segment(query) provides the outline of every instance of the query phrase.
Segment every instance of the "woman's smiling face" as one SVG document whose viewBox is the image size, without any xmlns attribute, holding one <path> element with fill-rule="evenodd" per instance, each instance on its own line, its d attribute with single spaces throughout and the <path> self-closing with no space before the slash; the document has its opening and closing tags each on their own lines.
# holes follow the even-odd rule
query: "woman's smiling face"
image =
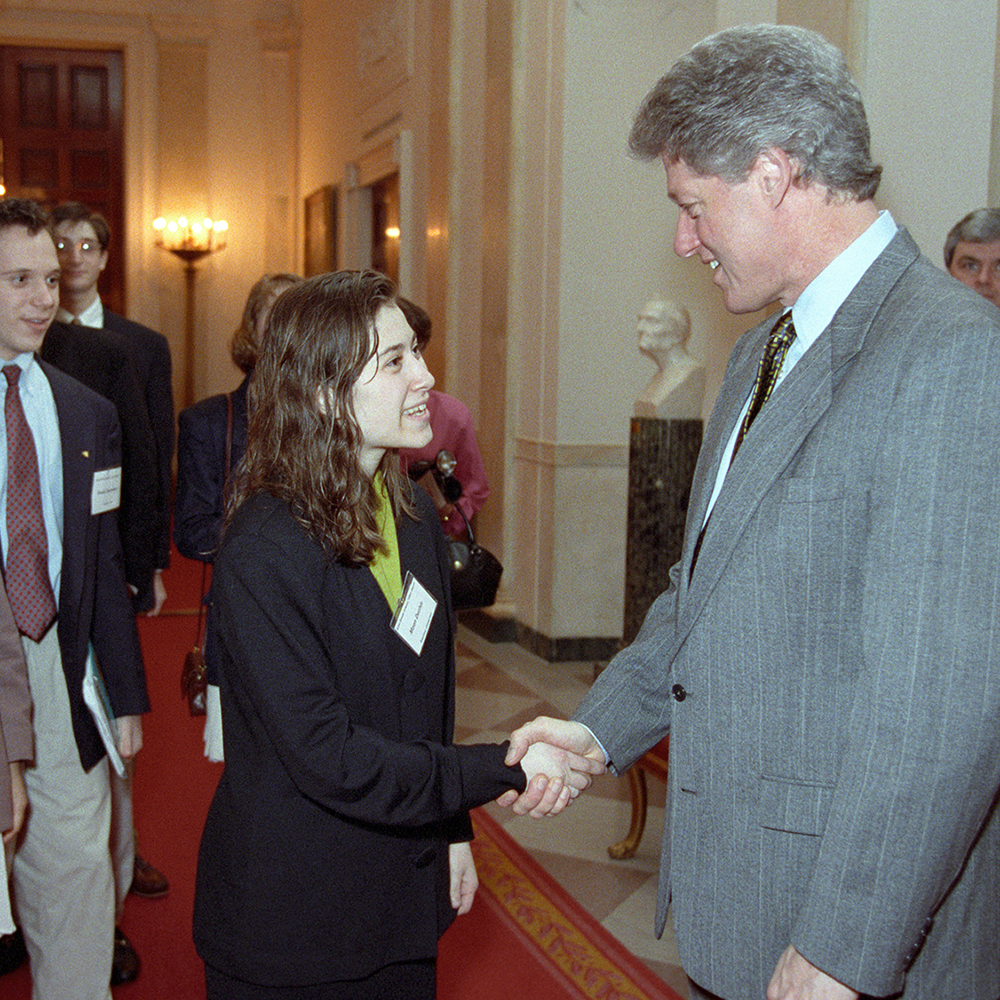
<svg viewBox="0 0 1000 1000">
<path fill-rule="evenodd" d="M 393 303 L 380 307 L 375 320 L 376 352 L 367 362 L 353 388 L 353 402 L 355 415 L 363 437 L 360 459 L 361 466 L 370 476 L 374 474 L 386 450 L 394 448 L 421 448 L 430 442 L 432 433 L 427 403 L 434 380 L 416 346 L 415 335 L 398 307 Z"/>
</svg>

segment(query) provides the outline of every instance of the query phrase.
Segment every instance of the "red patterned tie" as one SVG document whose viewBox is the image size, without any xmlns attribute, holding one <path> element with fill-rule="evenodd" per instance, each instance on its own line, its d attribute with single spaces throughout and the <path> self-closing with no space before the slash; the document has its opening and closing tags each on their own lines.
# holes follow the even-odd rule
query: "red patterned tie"
<svg viewBox="0 0 1000 1000">
<path fill-rule="evenodd" d="M 2 369 L 8 383 L 5 401 L 7 444 L 7 512 L 8 550 L 6 564 L 6 586 L 14 617 L 21 632 L 38 642 L 56 616 L 56 607 L 48 570 L 48 548 L 42 509 L 38 463 L 33 437 L 25 417 L 19 393 L 20 366 L 11 363 Z"/>
</svg>

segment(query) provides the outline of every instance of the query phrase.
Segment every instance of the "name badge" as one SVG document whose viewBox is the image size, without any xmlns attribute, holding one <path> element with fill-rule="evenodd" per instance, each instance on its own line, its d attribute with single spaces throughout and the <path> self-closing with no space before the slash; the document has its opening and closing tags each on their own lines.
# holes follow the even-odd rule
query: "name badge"
<svg viewBox="0 0 1000 1000">
<path fill-rule="evenodd" d="M 95 516 L 118 508 L 120 504 L 122 470 L 120 466 L 94 472 L 91 501 L 92 507 L 91 513 Z"/>
<path fill-rule="evenodd" d="M 436 600 L 408 570 L 404 582 L 403 594 L 392 618 L 391 627 L 410 647 L 419 656 L 421 652 L 437 605 Z"/>
</svg>

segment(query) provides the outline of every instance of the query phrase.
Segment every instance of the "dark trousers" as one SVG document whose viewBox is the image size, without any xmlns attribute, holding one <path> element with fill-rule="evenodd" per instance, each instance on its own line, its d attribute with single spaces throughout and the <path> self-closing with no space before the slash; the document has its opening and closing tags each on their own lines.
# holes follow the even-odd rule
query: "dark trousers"
<svg viewBox="0 0 1000 1000">
<path fill-rule="evenodd" d="M 421 961 L 396 963 L 383 967 L 362 980 L 341 981 L 305 986 L 269 986 L 247 983 L 230 977 L 206 964 L 206 980 L 207 1000 L 402 1000 L 436 1000 L 436 963 L 433 958 Z"/>
</svg>

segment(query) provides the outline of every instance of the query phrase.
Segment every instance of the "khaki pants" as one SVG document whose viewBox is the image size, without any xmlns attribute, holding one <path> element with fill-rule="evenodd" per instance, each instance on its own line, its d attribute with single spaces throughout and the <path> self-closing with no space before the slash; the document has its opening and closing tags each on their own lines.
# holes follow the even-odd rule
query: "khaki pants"
<svg viewBox="0 0 1000 1000">
<path fill-rule="evenodd" d="M 115 897 L 109 844 L 110 808 L 109 768 L 106 759 L 87 772 L 82 769 L 73 732 L 69 704 L 55 624 L 38 644 L 23 637 L 34 709 L 36 763 L 25 771 L 30 811 L 14 861 L 12 879 L 16 915 L 22 929 L 31 962 L 34 1000 L 110 1000 L 110 980 L 113 946 Z"/>
</svg>

